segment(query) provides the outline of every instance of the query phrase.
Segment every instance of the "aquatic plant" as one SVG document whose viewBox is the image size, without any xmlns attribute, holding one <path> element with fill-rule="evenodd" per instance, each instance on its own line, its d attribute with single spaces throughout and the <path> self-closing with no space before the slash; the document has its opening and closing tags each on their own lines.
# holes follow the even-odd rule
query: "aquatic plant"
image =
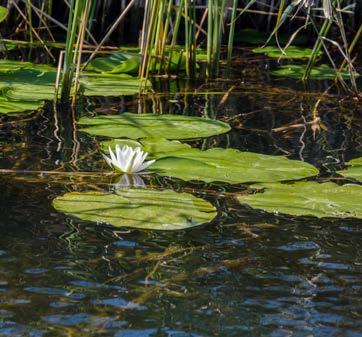
<svg viewBox="0 0 362 337">
<path fill-rule="evenodd" d="M 104 154 L 102 154 L 108 165 L 116 171 L 118 172 L 130 174 L 134 173 L 138 173 L 142 172 L 155 162 L 155 160 L 145 161 L 148 155 L 148 153 L 142 151 L 139 147 L 135 149 L 131 147 L 126 145 L 121 147 L 117 144 L 115 148 L 115 154 L 109 146 L 109 157 Z"/>
<path fill-rule="evenodd" d="M 97 192 L 71 192 L 58 197 L 53 201 L 53 205 L 57 210 L 86 221 L 94 221 L 106 223 L 118 227 L 140 228 L 152 230 L 177 230 L 189 228 L 210 222 L 216 217 L 217 213 L 215 207 L 207 201 L 188 193 L 179 193 L 172 190 L 158 190 L 147 188 L 121 188 L 113 194 Z"/>
</svg>

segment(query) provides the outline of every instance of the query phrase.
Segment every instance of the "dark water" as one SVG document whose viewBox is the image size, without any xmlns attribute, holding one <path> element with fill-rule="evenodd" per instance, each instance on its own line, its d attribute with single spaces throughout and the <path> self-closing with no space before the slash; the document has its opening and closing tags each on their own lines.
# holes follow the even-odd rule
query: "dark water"
<svg viewBox="0 0 362 337">
<path fill-rule="evenodd" d="M 155 82 L 156 94 L 142 99 L 135 97 L 116 99 L 84 99 L 76 110 L 58 107 L 56 113 L 50 103 L 41 113 L 17 118 L 3 118 L 0 124 L 1 150 L 0 167 L 25 172 L 16 174 L 8 173 L 0 175 L 0 336 L 112 336 L 116 337 L 257 336 L 362 336 L 362 222 L 358 220 L 324 220 L 271 215 L 240 205 L 226 192 L 242 190 L 243 186 L 188 184 L 175 180 L 148 177 L 144 182 L 200 194 L 218 208 L 218 217 L 210 224 L 183 231 L 174 232 L 116 229 L 65 216 L 52 208 L 51 200 L 67 191 L 82 190 L 110 190 L 110 178 L 95 176 L 33 174 L 24 171 L 98 171 L 106 169 L 97 149 L 98 141 L 74 129 L 74 118 L 100 113 L 118 114 L 124 111 L 165 112 L 212 116 L 229 122 L 234 127 L 230 134 L 193 143 L 202 148 L 219 146 L 270 154 L 283 154 L 312 163 L 321 170 L 321 180 L 335 176 L 334 172 L 343 167 L 344 162 L 362 155 L 362 122 L 359 104 L 339 97 L 337 91 L 327 96 L 321 96 L 326 83 L 313 83 L 307 92 L 299 83 L 269 79 L 261 69 L 241 65 L 229 78 L 211 83 Z M 313 130 L 308 123 L 317 117 L 321 118 L 320 130 Z M 319 97 L 321 101 L 316 115 L 311 112 Z M 223 93 L 233 87 L 230 94 L 222 104 Z"/>
</svg>

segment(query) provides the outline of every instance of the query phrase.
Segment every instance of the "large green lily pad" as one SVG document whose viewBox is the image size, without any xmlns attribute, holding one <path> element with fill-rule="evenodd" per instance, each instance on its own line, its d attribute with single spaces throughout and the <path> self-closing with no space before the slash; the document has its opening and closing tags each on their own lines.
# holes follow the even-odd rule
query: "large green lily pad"
<svg viewBox="0 0 362 337">
<path fill-rule="evenodd" d="M 330 182 L 326 183 L 308 182 L 297 182 L 293 184 L 283 184 L 279 183 L 267 184 L 261 184 L 250 186 L 264 191 L 251 195 L 243 195 L 238 197 L 239 203 L 246 204 L 254 208 L 261 209 L 268 212 L 288 214 L 298 216 L 314 216 L 320 218 L 326 217 L 339 218 L 362 218 L 362 186 L 351 184 L 340 186 Z"/>
<path fill-rule="evenodd" d="M 271 72 L 274 76 L 287 77 L 296 79 L 300 79 L 303 77 L 305 70 L 305 66 L 299 65 L 284 65 L 286 66 L 281 66 Z M 331 67 L 325 64 L 321 64 L 323 65 L 316 66 L 312 68 L 309 78 L 317 80 L 330 79 L 332 80 L 336 78 L 336 70 Z M 349 79 L 351 76 L 348 71 L 344 71 L 339 73 L 343 79 Z M 358 76 L 357 72 L 355 75 Z"/>
<path fill-rule="evenodd" d="M 80 130 L 93 135 L 104 136 L 115 138 L 126 137 L 124 138 L 136 139 L 149 137 L 173 139 L 193 139 L 212 136 L 224 133 L 230 131 L 230 126 L 226 123 L 220 121 L 204 118 L 191 116 L 164 114 L 142 114 L 124 113 L 120 115 L 103 115 L 89 118 L 83 116 L 77 123 L 85 127 Z"/>
<path fill-rule="evenodd" d="M 102 145 L 102 150 L 107 151 L 108 147 L 114 148 L 115 144 L 125 145 L 126 144 L 133 147 L 140 147 L 145 151 L 149 153 L 150 158 L 157 159 L 152 165 L 149 170 L 155 172 L 160 175 L 174 177 L 187 181 L 224 182 L 234 184 L 239 183 L 262 182 L 273 182 L 289 180 L 296 180 L 316 175 L 318 174 L 318 170 L 313 166 L 305 162 L 294 160 L 290 160 L 282 156 L 274 156 L 248 152 L 244 152 L 234 149 L 213 148 L 206 151 L 202 151 L 185 144 L 175 141 L 171 142 L 166 140 L 147 139 L 143 139 L 138 142 L 134 142 L 127 140 L 114 140 L 111 142 L 104 142 Z"/>
<path fill-rule="evenodd" d="M 259 47 L 252 50 L 255 53 L 259 53 L 264 54 L 272 58 L 278 58 L 299 59 L 307 59 L 311 57 L 312 53 L 312 49 L 308 48 L 304 48 L 296 46 L 290 46 L 282 51 L 278 46 L 267 46 L 265 47 Z M 323 52 L 319 52 L 319 57 L 322 53 Z"/>
<path fill-rule="evenodd" d="M 271 182 L 287 180 L 296 180 L 316 175 L 318 174 L 318 170 L 311 165 L 301 161 L 290 160 L 282 156 L 274 156 L 248 152 L 242 152 L 235 149 L 231 149 L 214 148 L 206 151 L 201 151 L 197 149 L 192 149 L 176 152 L 167 157 L 162 158 L 158 160 L 152 165 L 151 169 L 164 176 L 172 176 L 186 181 L 197 180 L 208 182 L 225 182 L 233 184 L 238 183 L 263 182 Z"/>
<path fill-rule="evenodd" d="M 72 192 L 56 198 L 53 202 L 55 209 L 84 220 L 99 222 L 110 224 L 116 227 L 122 227 L 139 228 L 157 230 L 176 230 L 188 228 L 210 222 L 217 214 L 215 209 L 209 202 L 186 193 L 178 193 L 171 190 L 167 190 L 161 191 L 149 189 L 136 189 L 121 189 L 115 194 L 108 194 L 97 192 L 88 192 L 84 193 Z"/>
<path fill-rule="evenodd" d="M 6 60 L 0 60 L 0 86 L 1 96 L 0 113 L 14 113 L 17 108 L 18 112 L 26 111 L 33 106 L 41 107 L 41 102 L 45 100 L 53 100 L 55 93 L 56 68 L 45 65 L 36 65 L 29 62 L 22 62 Z M 139 92 L 140 80 L 127 74 L 118 75 L 108 74 L 82 73 L 80 80 L 80 92 L 88 96 L 109 96 L 132 95 Z M 146 86 L 150 86 L 147 81 Z"/>
<path fill-rule="evenodd" d="M 337 172 L 340 174 L 344 176 L 345 177 L 355 179 L 361 182 L 362 182 L 362 157 L 360 157 L 347 162 L 346 165 L 348 166 L 345 170 L 339 171 Z"/>
</svg>

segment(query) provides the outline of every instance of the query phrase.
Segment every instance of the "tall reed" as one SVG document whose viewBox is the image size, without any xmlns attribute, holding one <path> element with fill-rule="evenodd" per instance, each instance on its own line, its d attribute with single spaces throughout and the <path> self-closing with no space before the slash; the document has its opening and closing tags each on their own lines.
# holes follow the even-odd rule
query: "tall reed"
<svg viewBox="0 0 362 337">
<path fill-rule="evenodd" d="M 61 100 L 67 101 L 69 98 L 75 72 L 77 65 L 80 65 L 82 54 L 83 43 L 84 43 L 85 30 L 88 20 L 88 16 L 90 8 L 90 4 L 91 0 L 71 0 L 70 4 L 68 20 L 68 27 L 64 58 L 64 63 L 62 75 L 62 79 Z M 77 83 L 76 88 L 77 90 Z"/>
</svg>

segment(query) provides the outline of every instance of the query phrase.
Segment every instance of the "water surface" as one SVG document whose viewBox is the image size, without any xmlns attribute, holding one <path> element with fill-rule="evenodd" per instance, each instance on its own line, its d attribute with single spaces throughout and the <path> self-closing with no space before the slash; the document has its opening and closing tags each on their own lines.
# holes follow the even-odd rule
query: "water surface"
<svg viewBox="0 0 362 337">
<path fill-rule="evenodd" d="M 210 224 L 175 232 L 118 229 L 69 217 L 53 209 L 51 200 L 67 191 L 112 190 L 112 178 L 99 175 L 58 175 L 32 171 L 98 172 L 107 169 L 96 147 L 100 141 L 77 130 L 73 122 L 81 115 L 114 114 L 131 111 L 205 115 L 227 121 L 234 127 L 229 134 L 191 143 L 203 149 L 218 146 L 269 154 L 282 154 L 314 164 L 321 170 L 320 181 L 336 176 L 335 171 L 344 168 L 344 162 L 362 155 L 361 110 L 357 103 L 341 98 L 336 90 L 327 96 L 321 95 L 328 83 L 312 83 L 307 91 L 299 82 L 270 79 L 265 71 L 266 62 L 253 67 L 240 64 L 233 71 L 233 75 L 215 82 L 155 81 L 155 94 L 141 99 L 136 97 L 84 99 L 75 110 L 65 107 L 54 108 L 50 102 L 41 113 L 16 118 L 3 117 L 0 124 L 0 168 L 18 171 L 0 175 L 0 336 L 112 336 L 116 337 L 263 336 L 362 336 L 362 248 L 360 220 L 325 220 L 269 214 L 240 205 L 235 199 L 234 193 L 244 191 L 247 186 L 230 186 L 223 184 L 187 183 L 174 179 L 146 176 L 145 183 L 156 187 L 191 192 L 208 200 L 218 209 L 218 217 Z M 322 100 L 317 113 L 311 113 L 318 97 Z M 317 118 L 321 121 L 315 129 L 310 122 Z"/>
</svg>

